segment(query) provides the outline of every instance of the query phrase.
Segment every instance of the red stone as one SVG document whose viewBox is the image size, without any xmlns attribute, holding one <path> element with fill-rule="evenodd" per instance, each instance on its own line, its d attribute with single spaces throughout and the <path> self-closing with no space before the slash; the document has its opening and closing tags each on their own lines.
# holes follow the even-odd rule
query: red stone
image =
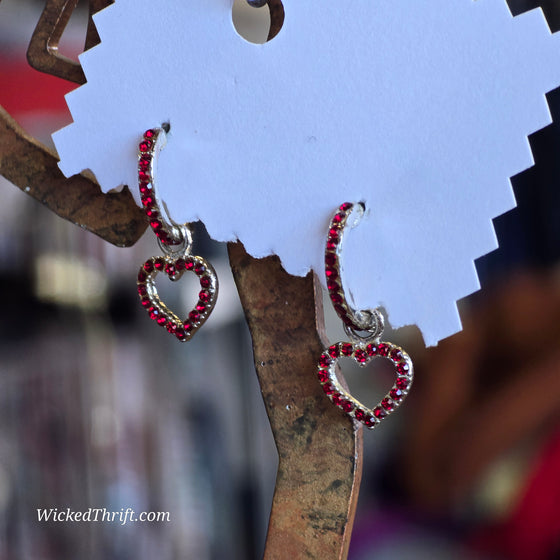
<svg viewBox="0 0 560 560">
<path fill-rule="evenodd" d="M 378 346 L 378 355 L 385 357 L 388 355 L 389 351 L 389 347 L 384 343 L 380 343 Z"/>
<path fill-rule="evenodd" d="M 330 365 L 332 361 L 330 357 L 328 355 L 324 354 L 322 354 L 319 359 L 319 364 L 320 366 L 325 368 L 329 366 Z"/>
<path fill-rule="evenodd" d="M 206 288 L 210 288 L 211 284 L 211 280 L 209 276 L 204 276 L 200 279 L 200 283 L 201 287 Z"/>
<path fill-rule="evenodd" d="M 328 279 L 333 280 L 337 279 L 339 275 L 338 274 L 338 270 L 337 272 L 336 268 L 331 267 L 327 267 L 325 271 L 325 274 Z"/>
<path fill-rule="evenodd" d="M 160 313 L 158 309 L 154 307 L 148 309 L 149 315 L 152 320 L 156 320 L 160 317 Z"/>
<path fill-rule="evenodd" d="M 190 322 L 186 322 L 185 324 L 184 322 L 183 328 L 187 333 L 193 330 L 194 327 L 193 326 Z"/>
<path fill-rule="evenodd" d="M 145 139 L 152 139 L 155 135 L 155 131 L 151 129 L 145 131 L 144 136 Z"/>
<path fill-rule="evenodd" d="M 139 190 L 142 196 L 143 195 L 147 195 L 151 193 L 152 192 L 152 188 L 151 183 L 147 182 L 146 182 L 139 184 Z"/>
<path fill-rule="evenodd" d="M 162 315 L 156 320 L 159 325 L 164 326 L 165 326 L 167 322 L 167 318 L 166 317 Z"/>
<path fill-rule="evenodd" d="M 183 258 L 179 258 L 175 263 L 176 270 L 179 272 L 185 269 L 185 261 Z"/>
<path fill-rule="evenodd" d="M 138 293 L 140 296 L 144 296 L 147 295 L 147 288 L 145 284 L 139 284 L 137 288 Z"/>
<path fill-rule="evenodd" d="M 330 292 L 337 292 L 340 288 L 339 284 L 333 280 L 330 280 L 330 278 L 327 282 L 327 287 Z"/>
<path fill-rule="evenodd" d="M 320 382 L 323 383 L 327 382 L 329 379 L 329 375 L 327 371 L 325 370 L 319 370 L 317 376 Z"/>
<path fill-rule="evenodd" d="M 387 415 L 385 411 L 381 408 L 380 407 L 376 407 L 373 411 L 374 416 L 378 419 L 381 419 L 386 417 Z"/>
<path fill-rule="evenodd" d="M 351 401 L 347 400 L 343 400 L 340 406 L 344 412 L 349 413 L 353 410 L 354 410 L 355 406 Z"/>
<path fill-rule="evenodd" d="M 351 356 L 353 351 L 353 345 L 350 343 L 343 343 L 340 348 L 342 355 L 347 356 Z"/>
<path fill-rule="evenodd" d="M 139 272 L 137 278 L 138 281 L 140 282 L 144 282 L 146 281 L 148 276 L 145 270 L 142 267 Z"/>
<path fill-rule="evenodd" d="M 154 202 L 154 198 L 150 195 L 148 195 L 142 197 L 142 203 L 145 208 L 147 208 L 153 206 Z"/>
<path fill-rule="evenodd" d="M 187 339 L 187 335 L 184 329 L 185 328 L 177 327 L 175 331 L 175 337 L 181 341 L 186 341 Z"/>
<path fill-rule="evenodd" d="M 366 427 L 370 428 L 374 427 L 377 423 L 374 417 L 372 416 L 366 416 L 366 417 L 363 421 L 364 425 L 366 425 Z"/>
<path fill-rule="evenodd" d="M 401 377 L 396 380 L 395 386 L 400 390 L 404 390 L 408 389 L 409 384 L 409 380 L 407 378 L 403 378 Z"/>
<path fill-rule="evenodd" d="M 326 246 L 327 249 L 331 251 L 335 250 L 337 247 L 337 242 L 333 240 L 328 240 Z"/>
<path fill-rule="evenodd" d="M 366 346 L 366 352 L 368 355 L 369 356 L 373 356 L 377 355 L 378 349 L 376 345 L 371 343 Z"/>
<path fill-rule="evenodd" d="M 144 182 L 149 182 L 151 178 L 150 177 L 149 173 L 145 172 L 147 171 L 140 170 L 138 173 L 138 175 L 139 181 Z"/>
<path fill-rule="evenodd" d="M 381 401 L 381 403 L 382 407 L 388 411 L 390 411 L 394 409 L 394 404 L 390 399 L 386 398 Z"/>
<path fill-rule="evenodd" d="M 352 208 L 353 204 L 352 203 L 344 202 L 339 208 L 340 211 L 345 212 L 346 212 Z"/>
<path fill-rule="evenodd" d="M 398 362 L 403 359 L 403 355 L 400 349 L 396 348 L 390 352 L 390 357 L 394 362 Z"/>
<path fill-rule="evenodd" d="M 334 388 L 331 383 L 325 383 L 322 387 L 322 388 L 326 395 L 331 395 L 335 392 Z"/>
<path fill-rule="evenodd" d="M 354 358 L 355 358 L 357 362 L 362 364 L 367 362 L 368 358 L 367 354 L 366 353 L 363 349 L 357 349 L 354 353 Z"/>
<path fill-rule="evenodd" d="M 402 362 L 398 364 L 396 368 L 398 373 L 402 375 L 406 375 L 409 371 L 409 366 L 406 362 Z"/>
<path fill-rule="evenodd" d="M 332 222 L 335 224 L 342 224 L 343 221 L 345 217 L 345 215 L 341 213 L 337 213 L 333 218 Z"/>
<path fill-rule="evenodd" d="M 400 389 L 396 388 L 393 388 L 390 392 L 389 394 L 391 398 L 395 401 L 399 401 L 403 398 L 404 394 L 403 393 Z"/>
<path fill-rule="evenodd" d="M 335 253 L 326 253 L 325 258 L 325 264 L 329 266 L 333 266 L 336 265 L 337 261 L 337 258 Z"/>
<path fill-rule="evenodd" d="M 197 263 L 194 268 L 194 272 L 199 276 L 200 276 L 206 272 L 206 268 L 201 263 Z"/>
<path fill-rule="evenodd" d="M 143 298 L 141 301 L 141 305 L 146 308 L 151 306 L 152 304 L 151 300 L 148 298 Z"/>
<path fill-rule="evenodd" d="M 209 292 L 205 291 L 201 291 L 199 294 L 199 300 L 204 303 L 209 303 L 211 300 L 211 296 Z"/>
<path fill-rule="evenodd" d="M 156 258 L 154 262 L 154 266 L 156 270 L 160 271 L 164 270 L 165 265 L 165 261 L 163 258 L 159 257 L 157 258 Z"/>
<path fill-rule="evenodd" d="M 366 415 L 365 413 L 366 412 L 361 409 L 357 409 L 354 414 L 354 417 L 359 421 L 363 421 Z"/>
<path fill-rule="evenodd" d="M 158 229 L 160 230 L 154 230 L 156 235 L 161 242 L 165 244 L 170 244 L 170 239 L 166 231 L 162 229 Z"/>
<path fill-rule="evenodd" d="M 185 260 L 185 270 L 187 270 L 188 271 L 193 269 L 194 267 L 194 263 L 192 260 L 188 259 L 189 260 Z"/>
<path fill-rule="evenodd" d="M 153 220 L 151 221 L 150 222 L 150 226 L 151 226 L 153 230 L 160 230 L 162 227 L 162 223 L 158 220 Z"/>
<path fill-rule="evenodd" d="M 146 155 L 143 155 L 139 160 L 138 165 L 141 170 L 145 171 L 149 168 L 151 161 L 151 157 Z"/>
<path fill-rule="evenodd" d="M 337 405 L 335 406 L 340 406 L 343 402 L 343 400 L 340 394 L 338 393 L 334 393 L 331 397 L 333 404 Z"/>
<path fill-rule="evenodd" d="M 145 208 L 145 210 L 146 216 L 150 219 L 155 219 L 160 217 L 159 213 L 157 209 L 151 206 L 149 206 Z"/>
<path fill-rule="evenodd" d="M 142 152 L 146 152 L 150 151 L 153 145 L 153 143 L 151 140 L 147 139 L 145 140 L 139 144 L 139 150 Z"/>
<path fill-rule="evenodd" d="M 177 326 L 173 321 L 169 320 L 166 325 L 167 331 L 172 334 L 175 334 L 177 329 Z"/>
<path fill-rule="evenodd" d="M 176 275 L 177 271 L 176 267 L 174 263 L 167 263 L 165 267 L 165 271 L 169 277 L 172 277 Z"/>
<path fill-rule="evenodd" d="M 342 296 L 338 293 L 330 293 L 329 296 L 331 300 L 334 304 L 340 304 L 344 301 L 343 300 Z"/>
<path fill-rule="evenodd" d="M 201 303 L 198 303 L 195 307 L 196 310 L 200 313 L 204 312 L 206 309 L 206 305 Z"/>
<path fill-rule="evenodd" d="M 339 346 L 337 345 L 333 345 L 328 348 L 328 352 L 331 357 L 335 359 L 339 357 L 340 355 Z"/>
<path fill-rule="evenodd" d="M 194 323 L 198 322 L 200 318 L 200 314 L 194 310 L 189 313 L 189 319 Z"/>
<path fill-rule="evenodd" d="M 338 239 L 339 237 L 339 231 L 337 228 L 333 227 L 331 228 L 330 228 L 328 233 L 329 239 L 333 240 L 333 241 Z"/>
</svg>

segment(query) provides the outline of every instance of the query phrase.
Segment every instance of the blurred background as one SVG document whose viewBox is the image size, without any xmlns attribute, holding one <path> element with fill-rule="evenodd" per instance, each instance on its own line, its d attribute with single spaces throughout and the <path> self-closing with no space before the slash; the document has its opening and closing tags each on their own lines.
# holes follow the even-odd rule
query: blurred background
<svg viewBox="0 0 560 560">
<path fill-rule="evenodd" d="M 119 249 L 60 219 L 0 177 L 0 285 L 3 296 L 0 326 L 0 560 L 111 559 L 256 559 L 262 556 L 277 464 L 277 457 L 253 367 L 250 341 L 223 246 L 210 241 L 199 224 L 194 251 L 212 261 L 221 280 L 218 307 L 192 344 L 181 345 L 152 323 L 137 301 L 135 279 L 139 265 L 159 251 L 149 232 L 133 248 Z M 477 261 L 482 290 L 459 303 L 465 330 L 427 351 L 416 328 L 401 329 L 386 336 L 408 349 L 417 371 L 414 389 L 401 411 L 373 433 L 366 432 L 364 473 L 350 554 L 352 560 L 395 559 L 560 559 L 560 189 L 560 93 L 558 89 L 547 96 L 555 123 L 530 137 L 536 166 L 511 179 L 519 207 L 494 221 L 501 248 Z M 76 86 L 28 68 L 24 52 L 45 3 L 33 0 L 1 0 L 0 5 L 0 103 L 29 133 L 50 146 L 50 134 L 70 121 L 62 95 Z M 80 510 L 92 507 L 170 512 L 172 523 L 146 523 L 142 525 L 38 523 L 37 507 Z M 248 8 L 243 0 L 236 0 L 233 20 L 240 34 L 255 42 L 264 42 L 268 31 L 268 8 Z M 81 2 L 64 34 L 59 50 L 74 59 L 82 50 L 87 20 L 87 2 Z M 560 29 L 560 2 L 508 1 L 514 15 L 541 5 L 553 31 Z M 192 306 L 190 289 L 164 284 L 159 288 L 170 307 Z M 337 318 L 327 315 L 329 338 L 334 341 L 342 337 Z M 372 389 L 349 377 L 350 386 L 360 395 Z"/>
</svg>

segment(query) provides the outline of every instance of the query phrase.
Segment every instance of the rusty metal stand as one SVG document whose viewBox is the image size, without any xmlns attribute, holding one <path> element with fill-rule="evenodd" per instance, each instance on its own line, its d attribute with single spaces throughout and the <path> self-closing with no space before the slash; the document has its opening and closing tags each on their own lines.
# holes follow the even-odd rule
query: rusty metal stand
<svg viewBox="0 0 560 560">
<path fill-rule="evenodd" d="M 285 273 L 277 258 L 255 259 L 249 256 L 240 243 L 229 245 L 230 261 L 252 337 L 256 370 L 279 455 L 279 464 L 265 553 L 266 560 L 304 558 L 327 560 L 344 560 L 347 556 L 361 475 L 362 453 L 361 429 L 328 402 L 315 379 L 316 360 L 324 346 L 321 339 L 322 310 L 317 302 L 313 277 L 295 278 Z M 0 106 L 0 174 L 60 216 L 118 246 L 131 246 L 139 239 L 146 227 L 143 215 L 127 189 L 115 194 L 103 194 L 93 179 L 80 174 L 66 179 L 58 169 L 56 155 L 33 139 Z M 77 83 L 84 83 L 84 76 L 79 65 L 58 54 L 57 44 L 78 0 L 48 0 L 28 50 L 28 60 L 34 68 Z M 284 17 L 280 0 L 269 0 L 272 18 L 271 36 L 274 32 L 276 17 Z M 98 38 L 90 19 L 85 49 L 97 44 Z M 90 15 L 108 4 L 111 0 L 90 0 Z"/>
</svg>

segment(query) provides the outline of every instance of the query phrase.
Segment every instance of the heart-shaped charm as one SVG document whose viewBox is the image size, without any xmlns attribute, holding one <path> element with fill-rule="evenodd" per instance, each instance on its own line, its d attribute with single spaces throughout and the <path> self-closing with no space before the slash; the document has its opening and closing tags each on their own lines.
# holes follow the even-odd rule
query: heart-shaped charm
<svg viewBox="0 0 560 560">
<path fill-rule="evenodd" d="M 375 428 L 382 420 L 399 407 L 408 393 L 413 380 L 413 367 L 411 359 L 400 347 L 388 342 L 359 342 L 340 342 L 330 346 L 324 351 L 319 359 L 317 376 L 325 393 L 333 403 L 346 413 L 371 429 Z M 388 359 L 393 363 L 397 377 L 395 383 L 385 397 L 376 405 L 372 408 L 366 407 L 345 390 L 340 383 L 336 375 L 335 367 L 338 360 L 344 357 L 352 358 L 359 366 L 365 367 L 375 358 L 380 357 Z"/>
<path fill-rule="evenodd" d="M 139 270 L 137 282 L 139 295 L 142 304 L 152 319 L 165 328 L 179 340 L 183 342 L 189 340 L 204 323 L 207 319 L 215 305 L 218 287 L 217 276 L 212 266 L 202 257 L 189 255 L 179 257 L 163 256 L 153 257 L 147 260 Z M 155 283 L 155 279 L 158 273 L 162 272 L 166 274 L 171 281 L 178 281 L 186 271 L 192 271 L 199 279 L 201 290 L 198 295 L 198 302 L 190 312 L 183 321 L 167 307 L 159 297 Z"/>
</svg>

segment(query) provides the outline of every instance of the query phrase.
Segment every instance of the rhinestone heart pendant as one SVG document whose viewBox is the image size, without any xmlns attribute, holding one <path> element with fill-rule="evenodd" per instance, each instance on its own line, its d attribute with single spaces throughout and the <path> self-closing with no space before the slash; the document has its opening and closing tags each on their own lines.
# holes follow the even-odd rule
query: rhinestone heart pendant
<svg viewBox="0 0 560 560">
<path fill-rule="evenodd" d="M 218 284 L 216 273 L 211 265 L 203 257 L 188 255 L 177 258 L 170 256 L 159 256 L 148 259 L 139 270 L 137 282 L 138 292 L 142 305 L 157 324 L 165 328 L 179 340 L 183 342 L 188 341 L 205 322 L 213 309 L 217 298 Z M 155 283 L 155 279 L 159 272 L 166 274 L 171 281 L 178 281 L 184 273 L 189 271 L 193 272 L 199 279 L 201 290 L 198 295 L 198 302 L 183 321 L 167 307 L 159 297 Z"/>
<path fill-rule="evenodd" d="M 371 429 L 375 428 L 379 423 L 400 406 L 408 393 L 413 380 L 413 368 L 411 359 L 400 347 L 388 342 L 351 342 L 340 342 L 325 349 L 319 359 L 317 376 L 324 392 L 334 404 L 347 414 Z M 378 404 L 371 408 L 365 406 L 346 391 L 339 382 L 336 374 L 335 367 L 338 360 L 344 357 L 352 358 L 360 367 L 365 367 L 375 358 L 379 357 L 389 359 L 394 366 L 397 377 L 395 383 L 387 394 Z"/>
</svg>

